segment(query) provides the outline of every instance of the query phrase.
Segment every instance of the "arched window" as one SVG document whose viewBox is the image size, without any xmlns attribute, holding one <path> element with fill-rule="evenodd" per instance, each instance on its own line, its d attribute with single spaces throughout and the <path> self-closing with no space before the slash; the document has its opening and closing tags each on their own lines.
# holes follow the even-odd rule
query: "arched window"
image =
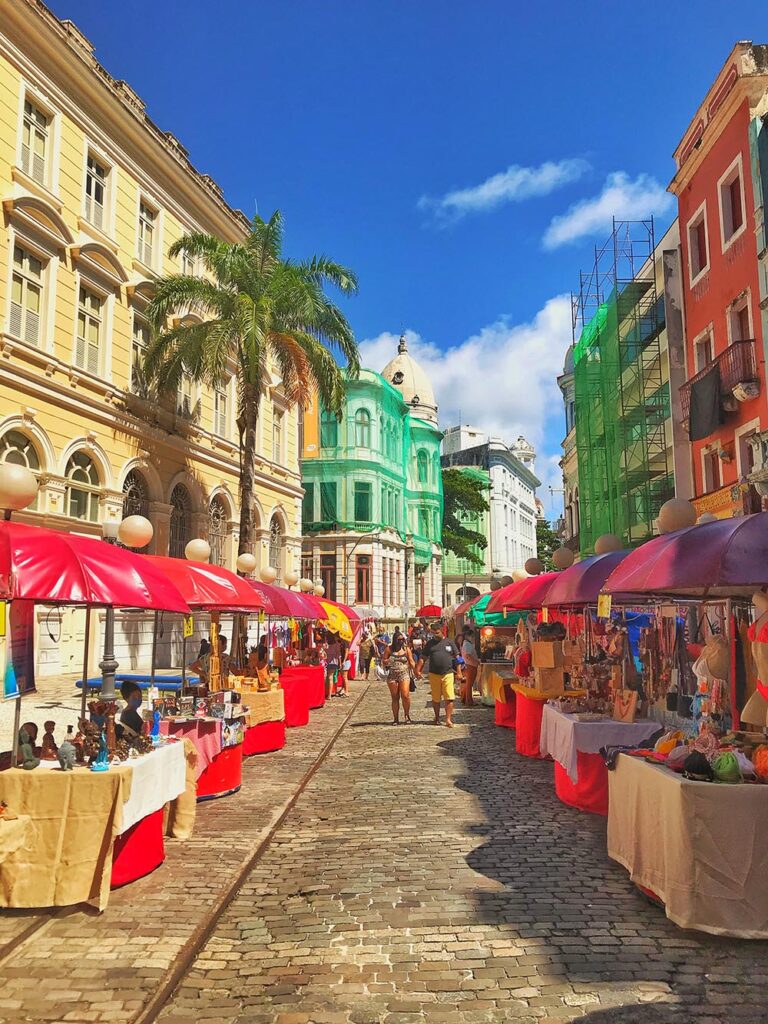
<svg viewBox="0 0 768 1024">
<path fill-rule="evenodd" d="M 226 558 L 226 543 L 228 516 L 226 504 L 220 496 L 214 496 L 209 508 L 209 517 L 208 540 L 211 550 L 210 563 L 215 565 L 224 566 Z"/>
<path fill-rule="evenodd" d="M 371 419 L 370 414 L 366 409 L 360 408 L 355 414 L 355 446 L 361 448 L 371 448 Z"/>
<path fill-rule="evenodd" d="M 422 449 L 417 453 L 417 471 L 418 481 L 420 484 L 424 484 L 428 483 L 429 472 L 428 459 L 426 451 Z"/>
<path fill-rule="evenodd" d="M 73 454 L 68 460 L 65 473 L 67 478 L 66 493 L 66 514 L 72 518 L 94 522 L 98 521 L 100 483 L 95 464 L 85 452 L 80 451 Z"/>
<path fill-rule="evenodd" d="M 19 431 L 10 430 L 0 438 L 0 464 L 5 462 L 22 466 L 30 470 L 38 479 L 40 474 L 40 466 L 37 452 L 31 440 Z M 35 511 L 38 506 L 37 496 L 33 502 L 28 508 Z"/>
<path fill-rule="evenodd" d="M 190 539 L 191 519 L 191 500 L 187 488 L 182 484 L 176 484 L 173 489 L 170 502 L 171 506 L 169 541 L 169 553 L 171 557 L 181 558 L 185 557 L 185 548 Z"/>
<path fill-rule="evenodd" d="M 283 540 L 281 524 L 277 516 L 273 515 L 270 522 L 269 537 L 269 565 L 273 567 L 277 570 L 277 577 L 276 582 L 281 582 L 282 562 L 282 550 Z"/>
<path fill-rule="evenodd" d="M 149 520 L 149 494 L 146 482 L 142 474 L 136 470 L 132 470 L 127 474 L 123 486 L 123 503 L 122 514 L 123 518 L 133 515 L 140 515 Z M 148 552 L 148 544 L 139 550 L 142 554 Z"/>
</svg>

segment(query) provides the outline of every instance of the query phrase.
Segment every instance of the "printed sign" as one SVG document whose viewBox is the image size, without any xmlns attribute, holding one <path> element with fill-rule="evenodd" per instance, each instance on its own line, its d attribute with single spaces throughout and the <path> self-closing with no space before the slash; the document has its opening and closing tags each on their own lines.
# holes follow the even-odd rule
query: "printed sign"
<svg viewBox="0 0 768 1024">
<path fill-rule="evenodd" d="M 193 636 L 194 632 L 194 624 L 193 615 L 184 616 L 183 633 L 184 638 L 189 638 Z"/>
<path fill-rule="evenodd" d="M 598 596 L 597 613 L 599 618 L 609 619 L 611 614 L 612 594 L 601 594 Z"/>
</svg>

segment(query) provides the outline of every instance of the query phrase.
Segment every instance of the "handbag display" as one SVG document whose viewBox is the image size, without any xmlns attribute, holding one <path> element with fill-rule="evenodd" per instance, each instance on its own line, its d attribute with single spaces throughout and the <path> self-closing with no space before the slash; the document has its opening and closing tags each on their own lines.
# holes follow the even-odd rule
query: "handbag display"
<svg viewBox="0 0 768 1024">
<path fill-rule="evenodd" d="M 614 720 L 627 723 L 634 723 L 636 714 L 638 695 L 637 691 L 624 689 L 616 690 L 614 701 L 613 714 Z"/>
</svg>

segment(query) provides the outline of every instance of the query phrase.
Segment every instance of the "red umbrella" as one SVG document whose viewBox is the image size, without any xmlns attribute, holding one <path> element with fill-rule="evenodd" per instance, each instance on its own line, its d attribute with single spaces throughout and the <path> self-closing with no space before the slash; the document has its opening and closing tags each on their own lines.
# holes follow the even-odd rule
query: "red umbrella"
<svg viewBox="0 0 768 1024">
<path fill-rule="evenodd" d="M 487 605 L 486 613 L 503 612 L 507 607 L 519 610 L 540 608 L 550 588 L 559 576 L 558 572 L 550 572 L 525 578 L 495 592 Z"/>
<path fill-rule="evenodd" d="M 768 513 L 757 513 L 752 515 L 700 524 L 652 539 L 630 553 L 610 575 L 603 588 L 608 593 L 639 593 L 675 597 L 724 597 L 750 594 L 756 589 L 768 585 Z"/>
<path fill-rule="evenodd" d="M 319 600 L 312 595 L 290 590 L 267 584 L 249 578 L 244 581 L 263 599 L 267 610 L 269 614 L 289 618 L 312 619 L 326 619 L 326 613 Z"/>
<path fill-rule="evenodd" d="M 0 525 L 0 600 L 22 599 L 40 603 L 141 608 L 189 614 L 190 608 L 173 582 L 146 557 L 100 540 L 4 520 Z"/>
<path fill-rule="evenodd" d="M 591 604 L 595 604 L 606 580 L 613 570 L 629 555 L 629 551 L 617 551 L 584 559 L 558 574 L 557 578 L 548 591 L 542 606 L 552 608 L 559 607 L 566 608 L 581 607 Z"/>
<path fill-rule="evenodd" d="M 265 609 L 265 602 L 247 583 L 245 579 L 225 568 L 212 564 L 161 556 L 141 556 L 169 577 L 191 607 L 209 611 L 256 612 Z"/>
<path fill-rule="evenodd" d="M 439 618 L 442 613 L 442 609 L 440 606 L 434 605 L 426 605 L 421 608 L 415 613 L 416 617 Z"/>
<path fill-rule="evenodd" d="M 479 601 L 481 594 L 458 605 L 453 613 L 453 618 L 465 615 L 470 608 Z"/>
</svg>

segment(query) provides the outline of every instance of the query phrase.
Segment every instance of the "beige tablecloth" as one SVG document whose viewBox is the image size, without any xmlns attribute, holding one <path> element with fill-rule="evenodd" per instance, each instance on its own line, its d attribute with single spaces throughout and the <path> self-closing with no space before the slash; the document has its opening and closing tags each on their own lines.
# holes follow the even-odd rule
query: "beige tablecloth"
<svg viewBox="0 0 768 1024">
<path fill-rule="evenodd" d="M 609 772 L 608 854 L 628 870 L 633 881 L 655 892 L 665 903 L 667 916 L 679 926 L 721 935 L 755 939 L 768 939 L 768 785 L 732 785 L 689 781 L 665 769 L 627 755 L 619 755 L 615 771 Z"/>
</svg>

